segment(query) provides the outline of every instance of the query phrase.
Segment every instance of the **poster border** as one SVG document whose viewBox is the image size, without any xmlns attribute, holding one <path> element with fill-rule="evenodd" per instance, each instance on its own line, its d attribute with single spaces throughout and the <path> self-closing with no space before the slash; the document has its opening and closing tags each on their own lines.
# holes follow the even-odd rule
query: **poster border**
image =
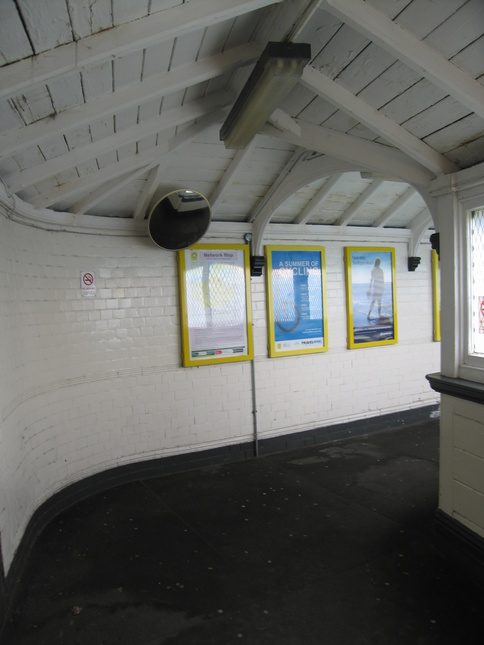
<svg viewBox="0 0 484 645">
<path fill-rule="evenodd" d="M 432 296 L 433 318 L 433 339 L 436 343 L 441 341 L 440 312 L 440 278 L 439 257 L 436 250 L 431 250 L 431 257 L 432 279 Z"/>
<path fill-rule="evenodd" d="M 396 290 L 395 248 L 391 247 L 383 247 L 359 246 L 357 247 L 344 247 L 345 278 L 346 292 L 347 318 L 347 345 L 349 349 L 357 349 L 376 346 L 381 346 L 392 345 L 398 343 L 397 305 Z M 387 253 L 391 253 L 392 277 L 393 319 L 393 338 L 388 340 L 378 341 L 360 342 L 356 343 L 354 339 L 353 304 L 353 300 L 351 256 L 352 252 L 366 252 Z"/>
<path fill-rule="evenodd" d="M 308 354 L 323 353 L 328 351 L 328 327 L 327 310 L 326 287 L 326 273 L 325 248 L 321 246 L 291 245 L 265 245 L 266 269 L 266 282 L 267 304 L 268 328 L 268 352 L 270 358 L 275 358 Z M 284 351 L 276 351 L 275 342 L 275 329 L 273 291 L 272 268 L 272 251 L 305 251 L 318 252 L 320 255 L 321 271 L 321 287 L 323 314 L 323 338 L 324 342 L 323 346 L 319 347 L 304 349 L 296 349 Z"/>
<path fill-rule="evenodd" d="M 253 360 L 252 310 L 251 305 L 250 280 L 250 257 L 248 244 L 225 244 L 216 243 L 212 244 L 196 244 L 178 251 L 179 290 L 180 296 L 180 316 L 182 347 L 182 367 L 192 367 L 204 365 L 239 362 Z M 190 348 L 187 313 L 186 265 L 185 260 L 185 252 L 197 249 L 212 250 L 242 250 L 244 254 L 245 302 L 247 345 L 248 349 L 247 353 L 234 356 L 216 357 L 194 359 L 190 357 Z"/>
</svg>

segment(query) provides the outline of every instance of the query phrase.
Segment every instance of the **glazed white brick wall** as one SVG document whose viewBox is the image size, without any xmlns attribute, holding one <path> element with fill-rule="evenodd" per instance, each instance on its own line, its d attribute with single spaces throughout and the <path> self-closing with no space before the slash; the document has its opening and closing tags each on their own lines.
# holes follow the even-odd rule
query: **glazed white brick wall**
<svg viewBox="0 0 484 645">
<path fill-rule="evenodd" d="M 118 464 L 253 440 L 253 398 L 250 362 L 182 368 L 176 255 L 162 251 L 143 238 L 92 236 L 43 231 L 19 225 L 0 215 L 0 349 L 2 358 L 0 372 L 0 521 L 4 561 L 7 569 L 30 516 L 45 499 L 70 483 Z M 396 245 L 398 301 L 399 344 L 351 351 L 346 348 L 346 307 L 342 244 L 321 242 L 326 249 L 329 352 L 321 354 L 268 359 L 265 277 L 251 279 L 258 431 L 262 438 L 437 402 L 425 379 L 425 374 L 439 369 L 440 345 L 432 341 L 430 250 L 422 252 L 422 263 L 416 273 L 407 273 L 405 244 Z M 80 297 L 80 270 L 93 270 L 97 289 L 95 298 Z"/>
</svg>

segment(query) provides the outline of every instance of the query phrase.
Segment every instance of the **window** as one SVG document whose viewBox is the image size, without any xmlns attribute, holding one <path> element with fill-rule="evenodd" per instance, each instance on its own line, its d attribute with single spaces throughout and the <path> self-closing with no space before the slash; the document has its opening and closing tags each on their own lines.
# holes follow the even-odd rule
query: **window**
<svg viewBox="0 0 484 645">
<path fill-rule="evenodd" d="M 484 358 L 484 207 L 470 212 L 469 223 L 469 316 L 469 351 L 470 355 Z"/>
</svg>

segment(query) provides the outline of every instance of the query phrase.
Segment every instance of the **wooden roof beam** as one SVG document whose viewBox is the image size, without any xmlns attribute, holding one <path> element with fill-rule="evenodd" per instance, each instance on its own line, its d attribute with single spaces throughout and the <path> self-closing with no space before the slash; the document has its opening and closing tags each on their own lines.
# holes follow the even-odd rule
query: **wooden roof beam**
<svg viewBox="0 0 484 645">
<path fill-rule="evenodd" d="M 78 179 L 56 187 L 49 191 L 36 196 L 27 201 L 37 208 L 46 208 L 62 201 L 73 200 L 82 193 L 100 188 L 105 184 L 130 172 L 145 167 L 146 172 L 155 165 L 159 164 L 161 158 L 215 123 L 223 120 L 222 111 L 215 111 L 203 117 L 195 124 L 186 129 L 180 134 L 145 152 L 126 158 L 119 162 L 110 165 L 97 172 L 90 173 Z"/>
<path fill-rule="evenodd" d="M 475 80 L 424 42 L 391 20 L 362 0 L 324 0 L 322 7 L 340 19 L 360 33 L 366 36 L 383 49 L 393 55 L 482 118 L 484 118 L 484 88 L 482 84 Z"/>
<path fill-rule="evenodd" d="M 79 40 L 5 66 L 0 69 L 0 97 L 16 95 L 25 88 L 47 82 L 71 72 L 78 71 L 88 66 L 101 63 L 121 56 L 129 52 L 142 49 L 159 42 L 170 40 L 199 29 L 281 2 L 283 0 L 197 0 L 194 2 L 180 4 L 126 24 L 122 24 Z"/>
<path fill-rule="evenodd" d="M 7 157 L 24 149 L 41 143 L 50 137 L 117 112 L 120 106 L 124 109 L 142 104 L 150 100 L 164 96 L 211 79 L 230 71 L 235 67 L 253 62 L 260 56 L 261 47 L 254 43 L 236 47 L 219 54 L 176 68 L 171 71 L 150 76 L 148 80 L 132 84 L 93 101 L 70 108 L 58 113 L 54 119 L 49 117 L 23 127 L 0 134 L 0 153 L 2 157 Z"/>
<path fill-rule="evenodd" d="M 456 165 L 396 123 L 334 81 L 313 67 L 307 66 L 303 72 L 301 83 L 314 92 L 360 122 L 436 175 L 450 173 L 458 170 Z"/>
<path fill-rule="evenodd" d="M 220 92 L 209 96 L 204 99 L 194 101 L 181 107 L 175 108 L 153 118 L 127 128 L 119 133 L 103 138 L 95 142 L 84 145 L 25 170 L 20 171 L 7 175 L 4 180 L 9 190 L 14 193 L 50 177 L 75 167 L 84 162 L 95 159 L 101 155 L 115 150 L 146 137 L 194 120 L 224 105 L 228 105 L 233 98 L 231 93 Z"/>
</svg>

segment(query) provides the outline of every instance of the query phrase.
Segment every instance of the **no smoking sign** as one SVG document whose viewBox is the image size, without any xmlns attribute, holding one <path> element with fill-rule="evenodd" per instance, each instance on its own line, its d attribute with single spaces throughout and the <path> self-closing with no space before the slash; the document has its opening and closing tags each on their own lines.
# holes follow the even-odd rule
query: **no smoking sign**
<svg viewBox="0 0 484 645">
<path fill-rule="evenodd" d="M 95 279 L 95 275 L 93 271 L 81 271 L 81 296 L 86 297 L 91 297 L 95 296 L 96 292 Z"/>
</svg>

